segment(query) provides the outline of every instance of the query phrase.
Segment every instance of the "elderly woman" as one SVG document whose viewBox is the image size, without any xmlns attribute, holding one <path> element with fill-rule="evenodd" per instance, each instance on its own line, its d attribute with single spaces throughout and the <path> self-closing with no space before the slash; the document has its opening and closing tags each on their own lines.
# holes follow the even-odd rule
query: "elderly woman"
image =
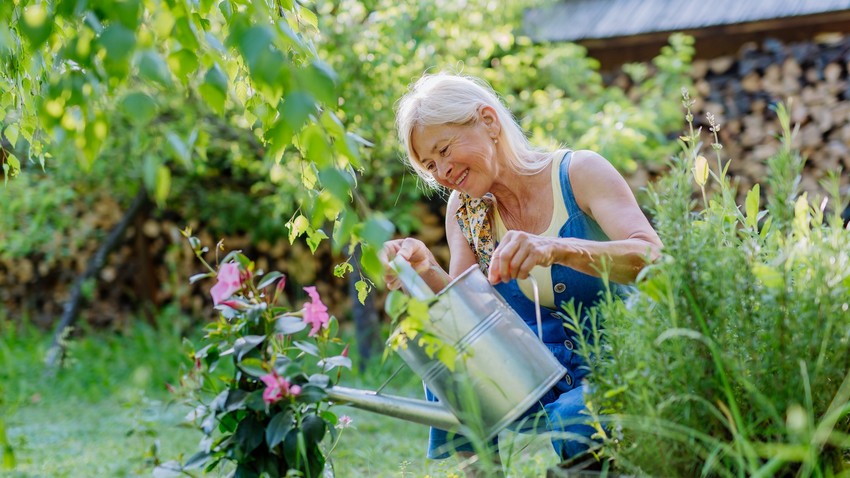
<svg viewBox="0 0 850 478">
<path fill-rule="evenodd" d="M 388 262 L 398 255 L 408 260 L 435 292 L 475 263 L 504 298 L 537 334 L 534 302 L 529 277 L 534 277 L 539 285 L 543 319 L 543 341 L 569 372 L 527 413 L 544 412 L 548 427 L 553 432 L 553 446 L 564 460 L 586 451 L 594 430 L 582 421 L 584 405 L 582 381 L 587 372 L 579 357 L 572 352 L 576 342 L 572 332 L 564 327 L 560 307 L 571 300 L 584 311 L 595 304 L 604 288 L 599 272 L 604 269 L 615 286 L 632 282 L 643 267 L 656 258 L 662 246 L 658 236 L 644 216 L 625 180 L 603 157 L 591 151 L 546 151 L 532 147 L 517 122 L 489 86 L 476 78 L 446 74 L 424 75 L 399 102 L 397 113 L 398 134 L 405 147 L 410 166 L 430 185 L 450 190 L 445 227 L 451 255 L 448 273 L 441 268 L 425 244 L 410 237 L 386 242 L 382 258 Z M 429 458 L 446 458 L 452 451 L 468 457 L 474 450 L 463 437 L 432 428 L 428 453 Z M 385 279 L 391 289 L 400 287 L 397 279 L 388 267 Z"/>
</svg>

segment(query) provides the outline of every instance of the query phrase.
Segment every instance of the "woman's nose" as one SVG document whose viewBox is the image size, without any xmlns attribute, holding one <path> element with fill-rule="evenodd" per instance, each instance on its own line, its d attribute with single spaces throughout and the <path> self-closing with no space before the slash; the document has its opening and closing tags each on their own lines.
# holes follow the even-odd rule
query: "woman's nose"
<svg viewBox="0 0 850 478">
<path fill-rule="evenodd" d="M 438 174 L 441 180 L 446 181 L 451 181 L 451 175 L 453 168 L 451 161 L 447 159 L 442 162 L 442 164 L 438 165 Z"/>
</svg>

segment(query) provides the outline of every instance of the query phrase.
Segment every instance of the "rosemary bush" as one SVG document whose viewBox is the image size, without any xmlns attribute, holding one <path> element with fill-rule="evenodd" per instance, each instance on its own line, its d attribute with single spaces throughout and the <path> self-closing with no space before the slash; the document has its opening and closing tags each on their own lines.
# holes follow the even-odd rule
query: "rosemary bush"
<svg viewBox="0 0 850 478">
<path fill-rule="evenodd" d="M 680 138 L 683 153 L 673 161 L 670 173 L 648 191 L 655 225 L 665 245 L 662 259 L 646 269 L 638 282 L 638 291 L 624 302 L 608 297 L 590 316 L 598 341 L 588 336 L 580 348 L 590 364 L 594 384 L 591 403 L 605 427 L 602 453 L 630 472 L 655 476 L 844 476 L 850 472 L 850 268 L 850 232 L 839 217 L 844 208 L 835 174 L 824 185 L 830 197 L 811 199 L 797 188 L 804 161 L 791 147 L 792 132 L 786 107 L 779 105 L 775 108 L 784 130 L 781 150 L 768 161 L 767 204 L 762 208 L 761 185 L 749 190 L 743 207 L 735 203 L 735 189 L 726 176 L 728 164 L 717 138 L 718 124 L 708 115 L 714 139 L 706 158 L 693 125 L 692 102 L 683 91 L 689 132 Z"/>
</svg>

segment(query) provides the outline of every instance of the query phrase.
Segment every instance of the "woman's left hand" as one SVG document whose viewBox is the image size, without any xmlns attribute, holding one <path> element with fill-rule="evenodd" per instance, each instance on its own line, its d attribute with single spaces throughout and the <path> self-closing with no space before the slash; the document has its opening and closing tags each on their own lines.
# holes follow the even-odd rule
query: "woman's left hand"
<svg viewBox="0 0 850 478">
<path fill-rule="evenodd" d="M 514 279 L 527 279 L 532 269 L 536 266 L 549 267 L 555 262 L 556 243 L 554 239 L 539 236 L 521 231 L 508 231 L 492 254 L 490 263 L 488 279 L 491 284 L 496 284 L 500 282 L 508 282 Z"/>
</svg>

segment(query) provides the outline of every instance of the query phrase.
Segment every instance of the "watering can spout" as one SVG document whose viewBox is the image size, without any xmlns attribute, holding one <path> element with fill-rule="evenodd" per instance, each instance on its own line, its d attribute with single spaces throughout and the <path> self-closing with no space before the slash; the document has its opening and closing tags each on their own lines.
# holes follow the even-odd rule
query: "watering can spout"
<svg viewBox="0 0 850 478">
<path fill-rule="evenodd" d="M 364 410 L 450 431 L 457 431 L 460 427 L 460 422 L 454 414 L 439 403 L 416 399 L 379 394 L 375 392 L 338 386 L 333 386 L 328 391 L 329 398 L 336 402 Z"/>
</svg>

